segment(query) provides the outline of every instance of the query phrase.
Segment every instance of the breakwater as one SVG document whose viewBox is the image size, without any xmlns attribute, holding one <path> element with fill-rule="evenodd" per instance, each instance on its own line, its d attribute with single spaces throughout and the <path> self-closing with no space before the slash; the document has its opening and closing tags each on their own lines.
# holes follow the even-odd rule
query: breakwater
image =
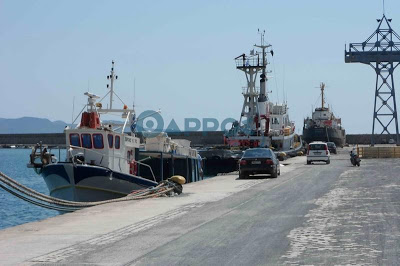
<svg viewBox="0 0 400 266">
<path fill-rule="evenodd" d="M 44 144 L 49 145 L 60 146 L 65 145 L 65 133 L 34 134 L 0 134 L 0 146 L 8 146 L 12 145 L 23 146 L 31 146 L 42 141 Z M 194 132 L 171 132 L 167 134 L 174 139 L 185 139 L 190 140 L 193 146 L 205 146 L 224 145 L 224 132 L 220 131 L 208 131 L 206 132 L 196 131 Z M 348 134 L 346 137 L 346 143 L 350 144 L 370 144 L 371 140 L 371 134 Z M 391 138 L 389 135 L 383 135 L 379 136 L 376 136 L 376 144 L 384 143 L 388 143 Z"/>
</svg>

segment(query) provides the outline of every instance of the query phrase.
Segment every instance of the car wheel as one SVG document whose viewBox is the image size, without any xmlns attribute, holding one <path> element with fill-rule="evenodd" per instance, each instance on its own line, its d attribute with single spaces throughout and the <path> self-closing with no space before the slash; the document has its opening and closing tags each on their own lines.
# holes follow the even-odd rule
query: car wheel
<svg viewBox="0 0 400 266">
<path fill-rule="evenodd" d="M 272 174 L 271 175 L 272 178 L 277 178 L 278 176 L 278 171 L 277 170 Z"/>
<path fill-rule="evenodd" d="M 248 175 L 243 173 L 239 173 L 239 179 L 245 179 L 249 176 Z"/>
<path fill-rule="evenodd" d="M 310 165 L 311 163 L 311 161 L 307 161 L 307 165 Z"/>
<path fill-rule="evenodd" d="M 326 162 L 326 164 L 330 164 L 330 160 L 329 158 Z"/>
</svg>

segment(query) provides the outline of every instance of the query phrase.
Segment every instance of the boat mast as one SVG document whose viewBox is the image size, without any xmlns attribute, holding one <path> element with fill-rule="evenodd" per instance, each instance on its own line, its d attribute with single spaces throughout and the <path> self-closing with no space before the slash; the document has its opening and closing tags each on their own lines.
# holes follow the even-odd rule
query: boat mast
<svg viewBox="0 0 400 266">
<path fill-rule="evenodd" d="M 322 103 L 321 106 L 323 110 L 324 108 L 324 102 L 325 104 L 324 95 L 324 91 L 325 85 L 322 81 L 320 85 L 321 93 L 321 99 Z"/>
<path fill-rule="evenodd" d="M 258 29 L 258 32 L 261 36 L 261 41 L 260 45 L 254 45 L 256 48 L 261 48 L 262 52 L 262 57 L 261 70 L 262 72 L 260 76 L 260 91 L 257 102 L 258 102 L 258 126 L 256 125 L 260 131 L 260 135 L 266 136 L 269 134 L 270 124 L 270 114 L 267 90 L 266 83 L 268 79 L 266 75 L 267 72 L 266 67 L 268 63 L 266 59 L 267 48 L 271 47 L 271 45 L 265 43 L 265 30 L 260 32 Z M 270 52 L 273 57 L 272 49 Z"/>
<path fill-rule="evenodd" d="M 112 61 L 112 63 L 111 74 L 106 78 L 110 80 L 110 86 L 107 83 L 107 88 L 110 87 L 110 103 L 109 109 L 112 109 L 113 96 L 114 92 L 113 87 L 114 83 L 114 79 L 118 79 L 118 76 L 114 75 L 114 61 Z"/>
<path fill-rule="evenodd" d="M 267 66 L 266 57 L 266 52 L 265 50 L 269 47 L 271 47 L 271 45 L 265 45 L 264 42 L 265 30 L 261 32 L 258 29 L 258 31 L 261 36 L 261 44 L 259 45 L 254 45 L 254 46 L 262 49 L 262 73 L 260 76 L 260 92 L 258 102 L 264 102 L 268 100 L 268 98 L 266 90 L 266 81 L 268 80 L 266 74 L 266 64 Z"/>
</svg>

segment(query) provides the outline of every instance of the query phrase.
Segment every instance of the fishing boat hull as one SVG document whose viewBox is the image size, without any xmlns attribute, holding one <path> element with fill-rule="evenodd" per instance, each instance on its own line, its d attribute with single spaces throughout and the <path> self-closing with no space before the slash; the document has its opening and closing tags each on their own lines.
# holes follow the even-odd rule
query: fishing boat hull
<svg viewBox="0 0 400 266">
<path fill-rule="evenodd" d="M 343 129 L 334 128 L 326 127 L 314 127 L 310 128 L 303 128 L 303 140 L 308 143 L 315 141 L 334 142 L 337 146 L 341 147 L 345 145 L 346 139 L 345 130 Z"/>
<path fill-rule="evenodd" d="M 157 183 L 140 177 L 121 173 L 103 167 L 88 165 L 75 165 L 72 163 L 57 163 L 45 166 L 42 171 L 42 175 L 47 185 L 51 196 L 61 199 L 73 201 L 86 202 L 90 202 L 108 200 L 123 197 L 135 190 L 148 188 L 157 185 Z"/>
</svg>

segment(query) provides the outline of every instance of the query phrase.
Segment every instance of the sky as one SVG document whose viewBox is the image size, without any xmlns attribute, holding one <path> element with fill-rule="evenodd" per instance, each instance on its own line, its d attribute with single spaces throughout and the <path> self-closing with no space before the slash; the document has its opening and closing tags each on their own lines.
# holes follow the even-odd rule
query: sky
<svg viewBox="0 0 400 266">
<path fill-rule="evenodd" d="M 10 1 L 0 0 L 0 63 L 1 91 L 0 118 L 13 118 L 30 116 L 71 122 L 73 113 L 77 114 L 87 101 L 82 93 L 89 91 L 101 96 L 107 93 L 106 85 L 112 59 L 116 62 L 115 69 L 119 77 L 115 85 L 117 94 L 130 106 L 135 102 L 137 114 L 147 110 L 160 110 L 166 124 L 173 118 L 179 127 L 183 127 L 185 118 L 215 118 L 221 122 L 226 118 L 239 118 L 243 103 L 242 88 L 246 83 L 244 74 L 235 68 L 234 58 L 243 53 L 248 53 L 260 38 L 256 29 L 266 30 L 265 40 L 273 46 L 274 56 L 268 68 L 273 71 L 267 85 L 270 92 L 270 99 L 276 103 L 287 99 L 291 120 L 295 121 L 299 134 L 304 120 L 318 104 L 320 82 L 326 83 L 326 98 L 348 133 L 371 133 L 376 72 L 365 64 L 344 64 L 345 43 L 365 41 L 377 27 L 376 19 L 382 17 L 382 0 L 324 1 L 316 0 L 256 1 L 99 1 Z M 385 15 L 393 19 L 392 27 L 400 33 L 400 1 L 386 0 Z M 395 73 L 395 84 L 399 93 L 400 74 L 398 69 Z M 114 106 L 122 105 L 116 99 Z"/>
</svg>

